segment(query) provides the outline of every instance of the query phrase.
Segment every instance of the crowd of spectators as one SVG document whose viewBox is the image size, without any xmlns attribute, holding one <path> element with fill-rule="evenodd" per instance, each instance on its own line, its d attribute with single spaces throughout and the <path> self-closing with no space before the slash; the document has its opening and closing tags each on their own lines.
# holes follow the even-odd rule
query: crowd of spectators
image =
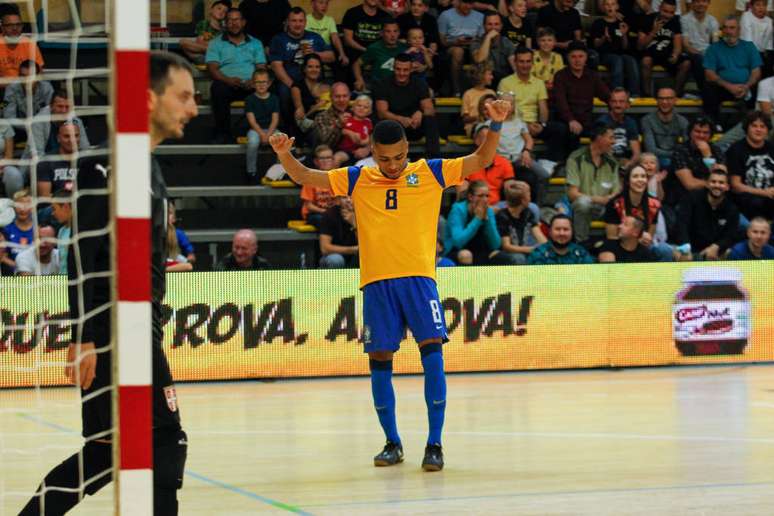
<svg viewBox="0 0 774 516">
<path fill-rule="evenodd" d="M 180 40 L 180 52 L 207 70 L 214 127 L 211 144 L 228 144 L 246 136 L 246 179 L 251 185 L 261 181 L 258 159 L 276 129 L 289 133 L 315 166 L 325 171 L 340 166 L 371 164 L 369 140 L 375 122 L 394 119 L 404 127 L 409 140 L 423 145 L 422 157 L 443 157 L 436 98 L 460 97 L 460 115 L 451 119 L 451 127 L 480 143 L 489 129 L 483 113 L 486 103 L 498 97 L 512 102 L 513 110 L 502 129 L 497 158 L 457 189 L 457 198 L 439 224 L 438 265 L 575 263 L 769 258 L 770 221 L 774 218 L 774 146 L 770 141 L 774 87 L 772 60 L 774 31 L 765 0 L 737 3 L 738 12 L 718 20 L 707 12 L 711 0 L 692 0 L 682 12 L 675 0 L 624 2 L 605 0 L 586 8 L 595 15 L 585 24 L 574 0 L 365 0 L 350 7 L 339 21 L 328 14 L 331 0 L 312 0 L 309 12 L 284 0 L 207 1 L 193 37 Z M 22 34 L 21 17 L 12 7 L 3 12 L 0 45 L 0 76 L 15 78 L 4 83 L 3 119 L 0 123 L 0 174 L 5 195 L 15 200 L 15 219 L 4 229 L 0 257 L 3 273 L 23 273 L 31 262 L 39 273 L 62 270 L 66 248 L 48 250 L 43 243 L 67 232 L 68 191 L 75 173 L 77 152 L 89 146 L 88 135 L 67 94 L 41 78 L 46 63 L 34 42 Z M 303 187 L 301 217 L 319 230 L 320 268 L 357 266 L 357 223 L 351 202 L 323 189 Z M 234 235 L 231 252 L 216 265 L 217 270 L 262 269 L 272 266 L 259 255 L 255 231 L 243 228 Z M 170 218 L 169 271 L 191 270 L 196 258 L 185 232 Z M 690 119 L 676 112 L 679 100 L 701 98 L 704 112 Z M 566 193 L 557 201 L 549 196 L 549 178 L 565 175 Z M 33 185 L 29 167 L 13 161 L 16 144 L 25 140 L 21 162 L 38 159 Z M 655 94 L 653 106 L 635 116 L 631 105 Z M 231 115 L 233 101 L 244 101 L 244 117 L 236 122 Z M 722 102 L 733 101 L 736 115 L 721 117 Z M 607 104 L 607 113 L 595 116 L 595 98 Z M 593 222 L 604 221 L 603 236 L 593 230 Z M 666 79 L 653 76 L 657 66 L 665 70 Z"/>
</svg>

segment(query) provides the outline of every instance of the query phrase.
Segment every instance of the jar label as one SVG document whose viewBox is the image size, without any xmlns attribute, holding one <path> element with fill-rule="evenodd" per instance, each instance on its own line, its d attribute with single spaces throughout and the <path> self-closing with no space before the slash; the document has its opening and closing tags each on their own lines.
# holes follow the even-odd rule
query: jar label
<svg viewBox="0 0 774 516">
<path fill-rule="evenodd" d="M 673 306 L 673 327 L 674 339 L 680 341 L 736 340 L 749 338 L 749 301 L 723 301 L 702 301 L 686 303 L 678 303 Z"/>
</svg>

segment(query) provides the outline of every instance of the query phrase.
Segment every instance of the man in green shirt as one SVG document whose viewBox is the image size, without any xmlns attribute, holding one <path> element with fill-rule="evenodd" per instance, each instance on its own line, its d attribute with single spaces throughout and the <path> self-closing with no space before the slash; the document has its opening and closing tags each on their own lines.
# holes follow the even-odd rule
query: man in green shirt
<svg viewBox="0 0 774 516">
<path fill-rule="evenodd" d="M 391 20 L 384 23 L 382 31 L 382 39 L 368 46 L 366 52 L 355 61 L 353 68 L 355 79 L 355 91 L 364 91 L 366 87 L 366 82 L 374 83 L 393 76 L 394 58 L 408 49 L 407 45 L 399 41 L 400 30 L 397 20 Z M 370 67 L 370 80 L 366 81 L 363 72 L 363 67 Z"/>
<path fill-rule="evenodd" d="M 590 145 L 582 147 L 571 153 L 567 160 L 567 194 L 573 210 L 573 222 L 575 237 L 579 243 L 588 240 L 591 221 L 603 215 L 605 206 L 621 189 L 618 173 L 619 165 L 611 153 L 615 140 L 613 128 L 605 124 L 599 124 L 594 126 Z"/>
</svg>

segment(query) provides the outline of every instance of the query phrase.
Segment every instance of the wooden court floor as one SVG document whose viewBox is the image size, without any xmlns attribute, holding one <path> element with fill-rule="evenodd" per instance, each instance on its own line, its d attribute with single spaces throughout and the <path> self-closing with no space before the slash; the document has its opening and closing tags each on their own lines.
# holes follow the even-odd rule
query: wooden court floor
<svg viewBox="0 0 774 516">
<path fill-rule="evenodd" d="M 371 459 L 384 443 L 371 403 L 369 379 L 359 378 L 299 381 L 184 384 L 177 389 L 183 418 L 191 442 L 185 485 L 180 497 L 182 515 L 312 514 L 317 515 L 368 514 L 661 515 L 774 515 L 774 365 L 752 366 L 644 369 L 615 371 L 450 375 L 445 441 L 446 469 L 439 473 L 423 473 L 419 466 L 426 436 L 426 418 L 421 377 L 397 377 L 398 419 L 407 461 L 392 468 L 373 468 Z M 43 473 L 78 446 L 78 404 L 75 389 L 52 389 L 40 391 L 0 391 L 0 515 L 16 515 L 24 493 L 31 491 Z M 108 515 L 112 507 L 112 492 L 108 489 L 87 500 L 73 514 Z"/>
</svg>

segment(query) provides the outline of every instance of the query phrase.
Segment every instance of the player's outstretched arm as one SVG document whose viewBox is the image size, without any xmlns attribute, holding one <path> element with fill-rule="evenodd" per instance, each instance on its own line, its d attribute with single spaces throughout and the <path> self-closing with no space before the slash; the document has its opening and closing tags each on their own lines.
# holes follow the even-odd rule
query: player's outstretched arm
<svg viewBox="0 0 774 516">
<path fill-rule="evenodd" d="M 464 157 L 462 167 L 462 178 L 487 167 L 493 162 L 500 137 L 500 125 L 508 116 L 510 112 L 511 106 L 510 102 L 505 100 L 497 100 L 486 105 L 487 116 L 492 122 L 485 140 L 473 153 Z"/>
<path fill-rule="evenodd" d="M 308 185 L 320 188 L 331 188 L 327 172 L 306 167 L 295 158 L 291 152 L 295 138 L 290 138 L 284 133 L 277 132 L 269 137 L 269 142 L 280 161 L 283 167 L 292 179 L 297 183 L 304 185 Z"/>
</svg>

